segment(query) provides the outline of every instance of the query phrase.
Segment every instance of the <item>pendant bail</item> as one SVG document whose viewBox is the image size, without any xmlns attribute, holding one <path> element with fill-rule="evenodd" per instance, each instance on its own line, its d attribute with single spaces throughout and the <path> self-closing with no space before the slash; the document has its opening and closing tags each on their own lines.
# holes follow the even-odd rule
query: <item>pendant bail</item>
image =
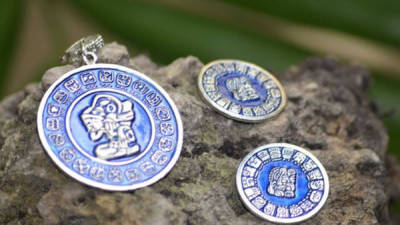
<svg viewBox="0 0 400 225">
<path fill-rule="evenodd" d="M 98 58 L 96 54 L 98 50 L 104 46 L 104 42 L 102 36 L 98 34 L 94 35 L 91 35 L 83 38 L 79 40 L 72 45 L 66 50 L 64 55 L 61 59 L 62 63 L 67 63 L 79 66 L 83 64 L 88 64 L 87 65 L 96 63 L 97 59 Z"/>
</svg>

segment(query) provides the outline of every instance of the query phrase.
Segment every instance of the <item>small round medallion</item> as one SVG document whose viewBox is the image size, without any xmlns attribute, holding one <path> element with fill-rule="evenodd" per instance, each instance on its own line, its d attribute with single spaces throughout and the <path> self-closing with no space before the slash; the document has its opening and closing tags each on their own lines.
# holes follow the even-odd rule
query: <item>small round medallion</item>
<svg viewBox="0 0 400 225">
<path fill-rule="evenodd" d="M 240 164 L 237 172 L 236 179 L 237 188 L 242 201 L 249 210 L 256 215 L 266 220 L 277 223 L 295 223 L 303 221 L 315 215 L 322 207 L 325 203 L 327 199 L 329 191 L 329 183 L 327 174 L 324 168 L 317 158 L 304 149 L 294 145 L 282 143 L 275 143 L 262 146 L 254 150 L 245 157 Z"/>
<path fill-rule="evenodd" d="M 45 149 L 54 162 L 65 172 L 79 181 L 98 188 L 115 191 L 135 189 L 149 185 L 164 177 L 174 165 L 179 157 L 182 145 L 183 129 L 179 113 L 175 105 L 163 89 L 140 72 L 121 66 L 109 64 L 95 64 L 81 67 L 67 73 L 55 82 L 46 92 L 39 107 L 37 122 L 40 139 Z"/>
<path fill-rule="evenodd" d="M 198 87 L 204 100 L 216 110 L 226 116 L 233 119 L 245 122 L 258 122 L 272 117 L 278 114 L 284 107 L 286 103 L 286 95 L 282 86 L 279 82 L 272 74 L 258 66 L 253 64 L 237 60 L 217 60 L 205 65 L 200 72 L 198 79 Z"/>
</svg>

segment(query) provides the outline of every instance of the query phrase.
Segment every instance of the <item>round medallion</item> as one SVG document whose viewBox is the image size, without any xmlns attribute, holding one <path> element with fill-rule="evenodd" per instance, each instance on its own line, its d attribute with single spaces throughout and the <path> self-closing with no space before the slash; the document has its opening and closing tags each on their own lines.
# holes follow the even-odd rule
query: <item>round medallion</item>
<svg viewBox="0 0 400 225">
<path fill-rule="evenodd" d="M 259 147 L 247 155 L 241 162 L 237 172 L 236 179 L 237 188 L 240 196 L 246 207 L 254 214 L 266 220 L 277 223 L 295 223 L 303 221 L 315 215 L 322 207 L 325 203 L 327 199 L 329 191 L 329 183 L 327 174 L 321 163 L 309 152 L 297 146 L 283 143 L 275 143 Z"/>
<path fill-rule="evenodd" d="M 180 154 L 182 145 L 183 131 L 182 124 L 178 110 L 173 102 L 163 89 L 143 74 L 134 70 L 121 66 L 110 64 L 94 64 L 81 67 L 67 73 L 55 82 L 46 92 L 39 107 L 37 122 L 40 139 L 45 149 L 54 162 L 64 171 L 71 176 L 81 182 L 101 189 L 118 191 L 135 189 L 150 185 L 165 176 L 175 164 Z"/>
<path fill-rule="evenodd" d="M 245 122 L 258 122 L 272 117 L 278 114 L 284 107 L 286 103 L 286 95 L 282 86 L 279 82 L 272 74 L 256 65 L 238 60 L 216 60 L 204 66 L 201 71 L 198 78 L 198 86 L 204 100 L 216 110 L 226 116 L 233 119 Z"/>
</svg>

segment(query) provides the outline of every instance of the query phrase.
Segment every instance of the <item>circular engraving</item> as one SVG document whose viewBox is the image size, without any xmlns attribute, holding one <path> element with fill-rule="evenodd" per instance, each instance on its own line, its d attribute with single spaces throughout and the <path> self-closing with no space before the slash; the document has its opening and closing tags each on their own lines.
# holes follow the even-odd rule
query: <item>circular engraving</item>
<svg viewBox="0 0 400 225">
<path fill-rule="evenodd" d="M 286 103 L 286 95 L 282 86 L 279 82 L 272 74 L 256 65 L 238 60 L 216 60 L 204 66 L 201 71 L 198 78 L 198 87 L 204 100 L 216 110 L 226 116 L 236 120 L 247 122 L 258 122 L 272 117 L 278 114 L 284 107 Z"/>
<path fill-rule="evenodd" d="M 283 143 L 275 143 L 259 147 L 251 152 L 244 158 L 239 166 L 236 177 L 237 188 L 240 196 L 245 205 L 251 212 L 260 217 L 269 221 L 279 223 L 294 223 L 303 221 L 315 215 L 324 205 L 329 193 L 329 183 L 327 174 L 321 163 L 309 152 L 297 146 Z"/>
<path fill-rule="evenodd" d="M 109 64 L 94 64 L 76 69 L 65 74 L 53 84 L 45 94 L 41 102 L 38 113 L 38 130 L 41 141 L 48 154 L 61 169 L 74 178 L 88 185 L 108 190 L 132 190 L 152 184 L 165 176 L 174 165 L 179 157 L 182 145 L 183 131 L 181 119 L 176 107 L 164 90 L 140 72 L 121 66 Z"/>
</svg>

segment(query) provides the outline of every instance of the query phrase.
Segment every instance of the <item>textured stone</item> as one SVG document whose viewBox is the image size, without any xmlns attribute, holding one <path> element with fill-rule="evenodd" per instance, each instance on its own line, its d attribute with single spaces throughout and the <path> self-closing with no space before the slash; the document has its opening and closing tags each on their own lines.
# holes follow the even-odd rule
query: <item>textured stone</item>
<svg viewBox="0 0 400 225">
<path fill-rule="evenodd" d="M 115 42 L 108 44 L 106 48 L 101 48 L 98 53 L 98 63 L 108 63 L 124 65 L 124 66 L 128 65 L 129 61 L 129 54 L 126 47 L 122 45 L 120 45 Z"/>
<path fill-rule="evenodd" d="M 274 142 L 287 142 L 307 148 L 318 157 L 327 170 L 331 185 L 328 201 L 319 214 L 303 224 L 389 224 L 388 199 L 399 189 L 391 188 L 386 163 L 387 134 L 377 115 L 374 105 L 367 99 L 367 92 L 370 82 L 370 75 L 357 65 L 343 65 L 330 58 L 313 58 L 289 69 L 286 73 L 279 77 L 288 94 L 288 104 L 280 115 L 270 120 L 256 124 L 247 124 L 230 120 L 213 111 L 200 98 L 196 85 L 197 75 L 203 64 L 195 57 L 181 58 L 164 67 L 159 67 L 144 55 L 129 59 L 129 54 L 124 46 L 113 43 L 105 46 L 99 54 L 99 62 L 117 63 L 143 71 L 168 91 L 181 112 L 185 133 L 181 158 L 166 178 L 151 186 L 136 191 L 119 193 L 103 191 L 83 185 L 69 177 L 57 168 L 42 148 L 36 130 L 36 115 L 41 96 L 54 81 L 74 66 L 55 67 L 46 72 L 40 84 L 29 85 L 24 91 L 10 96 L 0 103 L 0 224 L 150 224 L 213 224 L 271 224 L 257 218 L 246 210 L 239 199 L 235 185 L 236 170 L 241 158 L 258 146 Z"/>
<path fill-rule="evenodd" d="M 51 86 L 52 82 L 53 83 L 65 73 L 75 68 L 75 66 L 71 65 L 66 65 L 64 66 L 60 66 L 52 68 L 46 71 L 42 78 L 41 86 L 44 92 L 45 91 Z"/>
</svg>

